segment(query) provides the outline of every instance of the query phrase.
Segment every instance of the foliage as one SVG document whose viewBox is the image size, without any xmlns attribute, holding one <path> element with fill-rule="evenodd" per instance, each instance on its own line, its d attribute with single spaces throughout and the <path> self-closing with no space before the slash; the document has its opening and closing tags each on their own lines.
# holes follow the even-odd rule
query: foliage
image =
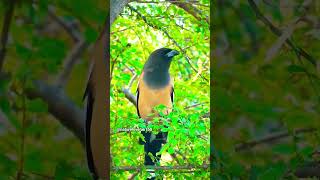
<svg viewBox="0 0 320 180">
<path fill-rule="evenodd" d="M 29 1 L 17 1 L 15 7 L 10 30 L 6 56 L 0 79 L 0 108 L 4 115 L 0 120 L 0 179 L 16 179 L 19 171 L 22 179 L 48 179 L 52 178 L 61 179 L 74 178 L 90 179 L 86 163 L 85 149 L 78 139 L 56 120 L 49 112 L 48 105 L 41 98 L 29 99 L 26 93 L 27 88 L 33 88 L 32 80 L 43 80 L 54 85 L 57 75 L 63 71 L 65 58 L 76 43 L 69 35 L 54 19 L 50 14 L 48 9 L 54 7 L 53 11 L 56 16 L 61 18 L 66 24 L 74 26 L 75 31 L 87 38 L 88 43 L 92 41 L 92 31 L 97 32 L 105 20 L 105 1 L 91 1 L 81 0 L 76 2 L 59 0 L 50 2 L 42 0 L 33 3 Z M 64 89 L 71 100 L 82 106 L 82 98 L 86 81 L 88 64 L 87 60 L 89 56 L 88 51 L 84 51 L 80 59 L 71 72 L 70 79 Z M 1 32 L 4 25 L 2 20 L 9 1 L 0 1 L 0 7 L 1 21 L 0 26 Z"/>
<path fill-rule="evenodd" d="M 317 161 L 313 154 L 319 146 L 319 96 L 319 70 L 305 58 L 285 42 L 285 36 L 289 34 L 289 40 L 293 42 L 293 46 L 302 48 L 315 59 L 320 60 L 319 47 L 319 31 L 309 19 L 319 17 L 319 2 L 315 1 L 307 3 L 303 1 L 256 1 L 258 9 L 272 24 L 284 33 L 281 37 L 271 30 L 265 22 L 261 21 L 261 16 L 256 16 L 257 10 L 247 1 L 219 1 L 215 4 L 214 19 L 216 40 L 215 57 L 216 61 L 213 73 L 215 80 L 212 100 L 215 112 L 212 139 L 215 146 L 213 151 L 213 177 L 219 179 L 281 179 L 285 177 L 293 177 L 296 168 L 309 161 Z M 250 146 L 244 149 L 236 150 L 237 145 L 253 140 L 258 140 L 264 137 L 273 135 L 280 132 L 288 132 L 289 136 L 284 138 L 279 138 Z M 302 128 L 313 128 L 303 133 L 294 133 Z"/>
<path fill-rule="evenodd" d="M 174 80 L 175 95 L 174 98 L 174 111 L 168 116 L 157 120 L 165 124 L 154 123 L 148 127 L 153 129 L 154 133 L 161 129 L 169 132 L 168 143 L 161 148 L 162 160 L 161 165 L 167 166 L 190 165 L 196 166 L 209 163 L 209 119 L 206 115 L 209 111 L 209 75 L 210 71 L 209 66 L 209 24 L 204 21 L 199 21 L 182 9 L 172 4 L 163 2 L 156 3 L 129 3 L 132 8 L 126 7 L 119 17 L 114 23 L 111 30 L 111 70 L 112 74 L 111 87 L 111 128 L 114 133 L 111 138 L 111 148 L 113 159 L 113 166 L 117 167 L 122 166 L 143 166 L 144 158 L 143 146 L 138 144 L 138 140 L 141 135 L 139 131 L 125 132 L 116 132 L 120 128 L 140 128 L 144 127 L 143 120 L 139 120 L 135 106 L 128 101 L 124 96 L 122 89 L 130 85 L 130 81 L 133 81 L 132 86 L 128 87 L 133 93 L 136 91 L 138 78 L 134 75 L 140 76 L 144 64 L 150 53 L 156 49 L 163 47 L 168 47 L 180 51 L 180 55 L 174 58 L 172 63 L 170 72 Z M 209 178 L 209 172 L 204 171 L 189 173 L 180 173 L 176 170 L 163 172 L 167 178 L 191 178 L 196 176 L 200 178 Z M 133 172 L 117 171 L 112 173 L 112 178 L 119 179 L 130 176 Z M 209 13 L 209 7 L 196 6 L 201 9 L 206 17 Z M 195 72 L 187 61 L 185 55 L 190 58 L 190 62 L 198 72 Z M 145 176 L 145 171 L 138 175 L 139 179 Z M 208 2 L 200 2 L 201 4 L 208 5 Z M 185 50 L 185 54 L 181 52 L 181 48 Z M 136 13 L 133 9 L 137 10 L 140 13 Z M 175 42 L 180 46 L 179 48 Z M 172 157 L 176 155 L 174 159 Z"/>
</svg>

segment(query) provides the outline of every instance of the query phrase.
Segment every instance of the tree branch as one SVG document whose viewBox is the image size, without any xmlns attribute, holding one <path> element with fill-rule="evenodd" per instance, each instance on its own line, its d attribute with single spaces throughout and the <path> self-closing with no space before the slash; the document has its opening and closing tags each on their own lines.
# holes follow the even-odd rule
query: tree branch
<svg viewBox="0 0 320 180">
<path fill-rule="evenodd" d="M 159 170 L 169 171 L 172 170 L 187 170 L 204 169 L 208 169 L 209 167 L 209 165 L 207 164 L 202 164 L 204 165 L 197 166 L 193 165 L 177 166 L 151 166 L 152 169 Z M 142 167 L 136 166 L 124 166 L 120 167 L 113 167 L 112 170 L 115 171 L 127 171 L 136 170 L 136 171 L 140 170 L 140 171 L 144 169 L 144 168 L 148 168 L 148 166 L 140 166 Z"/>
<path fill-rule="evenodd" d="M 132 86 L 133 83 L 137 77 L 137 75 L 134 71 L 134 74 L 129 83 L 128 87 L 125 88 L 125 87 L 122 88 L 122 92 L 124 93 L 126 98 L 132 103 L 136 106 L 137 104 L 137 97 L 130 92 L 130 90 Z"/>
<path fill-rule="evenodd" d="M 39 98 L 43 100 L 44 102 L 48 104 L 48 110 L 53 116 L 59 120 L 59 122 L 69 129 L 75 136 L 79 138 L 82 143 L 84 143 L 84 131 L 85 115 L 84 111 L 75 105 L 60 88 L 53 86 L 47 84 L 42 81 L 38 81 L 34 80 L 33 83 L 33 88 L 26 89 L 26 93 L 29 99 Z"/>
<path fill-rule="evenodd" d="M 71 73 L 74 66 L 77 62 L 81 56 L 84 51 L 89 45 L 86 41 L 82 39 L 76 44 L 66 57 L 64 61 L 64 66 L 63 70 L 58 76 L 56 81 L 56 85 L 59 87 L 64 87 L 66 84 L 69 78 Z"/>
<path fill-rule="evenodd" d="M 72 26 L 67 23 L 64 19 L 56 15 L 54 11 L 54 7 L 50 6 L 48 9 L 48 13 L 50 17 L 58 23 L 72 38 L 77 43 L 73 48 L 68 54 L 63 62 L 64 62 L 64 66 L 63 70 L 57 77 L 56 81 L 56 85 L 59 87 L 64 87 L 66 84 L 68 80 L 74 66 L 77 62 L 84 51 L 89 45 L 84 39 L 80 32 Z"/>
<path fill-rule="evenodd" d="M 240 151 L 249 149 L 254 147 L 260 144 L 262 144 L 272 142 L 280 139 L 285 138 L 291 135 L 292 133 L 287 132 L 289 131 L 285 131 L 283 132 L 279 132 L 272 134 L 267 135 L 261 138 L 259 138 L 255 140 L 253 140 L 236 145 L 235 150 L 236 151 Z M 311 133 L 317 130 L 316 128 L 302 128 L 294 131 L 293 134 L 298 135 L 296 134 Z"/>
<path fill-rule="evenodd" d="M 48 8 L 48 12 L 49 16 L 61 26 L 67 32 L 74 41 L 76 41 L 76 42 L 81 40 L 82 39 L 82 35 L 81 37 L 80 32 L 66 22 L 65 21 L 64 19 L 56 15 L 54 11 L 54 7 L 53 6 L 49 6 Z"/>
<path fill-rule="evenodd" d="M 112 25 L 115 20 L 121 12 L 122 12 L 125 5 L 128 4 L 129 0 L 111 0 L 110 5 L 111 6 L 110 11 L 110 25 Z"/>
<path fill-rule="evenodd" d="M 186 2 L 171 0 L 167 1 L 169 2 L 176 5 L 177 6 L 183 9 L 188 13 L 190 14 L 195 18 L 200 21 L 203 20 L 205 20 L 209 25 L 210 23 L 209 18 L 207 16 L 203 17 L 202 13 L 199 9 L 195 7 L 191 4 L 186 3 Z"/>
<path fill-rule="evenodd" d="M 254 0 L 248 0 L 249 4 L 255 13 L 257 17 L 258 18 L 267 26 L 268 26 L 271 31 L 276 35 L 280 37 L 282 35 L 282 31 L 271 23 L 262 13 L 259 9 L 257 5 L 255 4 Z M 317 66 L 317 62 L 316 59 L 315 59 L 304 50 L 301 48 L 295 45 L 294 44 L 290 39 L 287 39 L 286 42 L 296 53 L 302 56 L 308 61 L 315 66 Z"/>
<path fill-rule="evenodd" d="M 6 54 L 6 47 L 8 39 L 9 31 L 10 26 L 13 14 L 14 14 L 14 10 L 15 0 L 11 0 L 8 2 L 8 6 L 9 6 L 6 12 L 5 13 L 3 23 L 3 27 L 1 35 L 0 53 L 0 73 L 2 70 L 2 66 L 3 68 L 4 61 Z"/>
<path fill-rule="evenodd" d="M 132 94 L 129 90 L 130 89 L 124 88 L 122 88 L 122 92 L 124 93 L 126 98 L 132 103 L 136 106 L 137 102 L 136 104 L 137 99 L 136 101 L 136 96 Z"/>
<path fill-rule="evenodd" d="M 137 175 L 141 172 L 139 169 L 138 171 L 134 173 L 129 176 L 128 180 L 134 180 Z"/>
<path fill-rule="evenodd" d="M 315 177 L 320 178 L 320 162 L 312 162 L 310 163 L 309 163 L 305 165 L 298 168 L 294 173 L 294 175 L 300 178 L 306 178 Z"/>
</svg>

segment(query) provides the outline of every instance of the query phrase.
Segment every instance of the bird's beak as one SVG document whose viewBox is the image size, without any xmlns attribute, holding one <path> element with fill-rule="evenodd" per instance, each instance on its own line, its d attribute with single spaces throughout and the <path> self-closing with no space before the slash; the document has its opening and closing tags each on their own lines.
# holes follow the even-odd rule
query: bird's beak
<svg viewBox="0 0 320 180">
<path fill-rule="evenodd" d="M 180 54 L 179 53 L 179 52 L 175 50 L 172 50 L 165 55 L 170 58 L 175 56 Z"/>
</svg>

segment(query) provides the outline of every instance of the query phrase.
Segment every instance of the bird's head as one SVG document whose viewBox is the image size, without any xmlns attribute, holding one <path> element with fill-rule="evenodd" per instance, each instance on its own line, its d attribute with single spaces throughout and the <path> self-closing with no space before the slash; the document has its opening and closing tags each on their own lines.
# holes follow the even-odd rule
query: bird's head
<svg viewBox="0 0 320 180">
<path fill-rule="evenodd" d="M 174 56 L 178 55 L 180 53 L 177 51 L 172 49 L 166 48 L 160 48 L 151 53 L 145 65 L 143 70 L 145 74 L 143 78 L 146 83 L 151 87 L 162 87 L 167 85 L 170 81 L 170 77 L 169 70 L 171 62 Z"/>
<path fill-rule="evenodd" d="M 168 48 L 162 48 L 158 49 L 152 52 L 149 58 L 149 59 L 152 58 L 158 59 L 164 61 L 171 61 L 174 56 L 179 55 L 179 52 L 175 50 Z"/>
<path fill-rule="evenodd" d="M 150 68 L 155 69 L 153 68 L 158 68 L 162 69 L 163 68 L 168 70 L 170 66 L 172 60 L 174 56 L 178 55 L 180 53 L 176 50 L 175 50 L 168 48 L 161 48 L 152 52 L 148 59 L 147 63 L 145 64 L 145 68 Z"/>
</svg>

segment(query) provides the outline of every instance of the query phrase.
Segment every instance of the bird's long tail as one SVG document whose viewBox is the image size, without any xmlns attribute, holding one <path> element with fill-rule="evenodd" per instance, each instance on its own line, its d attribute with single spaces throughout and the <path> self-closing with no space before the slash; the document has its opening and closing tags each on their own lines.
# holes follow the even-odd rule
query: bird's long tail
<svg viewBox="0 0 320 180">
<path fill-rule="evenodd" d="M 157 155 L 158 152 L 160 152 L 162 145 L 163 144 L 165 144 L 167 140 L 167 132 L 160 132 L 157 134 L 155 135 L 151 133 L 153 132 L 147 132 L 143 131 L 142 133 L 145 139 L 145 142 L 143 142 L 140 138 L 139 143 L 144 145 L 145 157 L 144 165 L 151 166 L 153 166 L 159 163 L 161 158 L 161 154 Z M 150 172 L 149 173 L 153 174 L 154 170 L 150 169 L 148 169 L 146 170 Z M 150 152 L 152 154 L 152 158 L 150 154 Z M 149 178 L 151 180 L 155 178 Z"/>
</svg>

